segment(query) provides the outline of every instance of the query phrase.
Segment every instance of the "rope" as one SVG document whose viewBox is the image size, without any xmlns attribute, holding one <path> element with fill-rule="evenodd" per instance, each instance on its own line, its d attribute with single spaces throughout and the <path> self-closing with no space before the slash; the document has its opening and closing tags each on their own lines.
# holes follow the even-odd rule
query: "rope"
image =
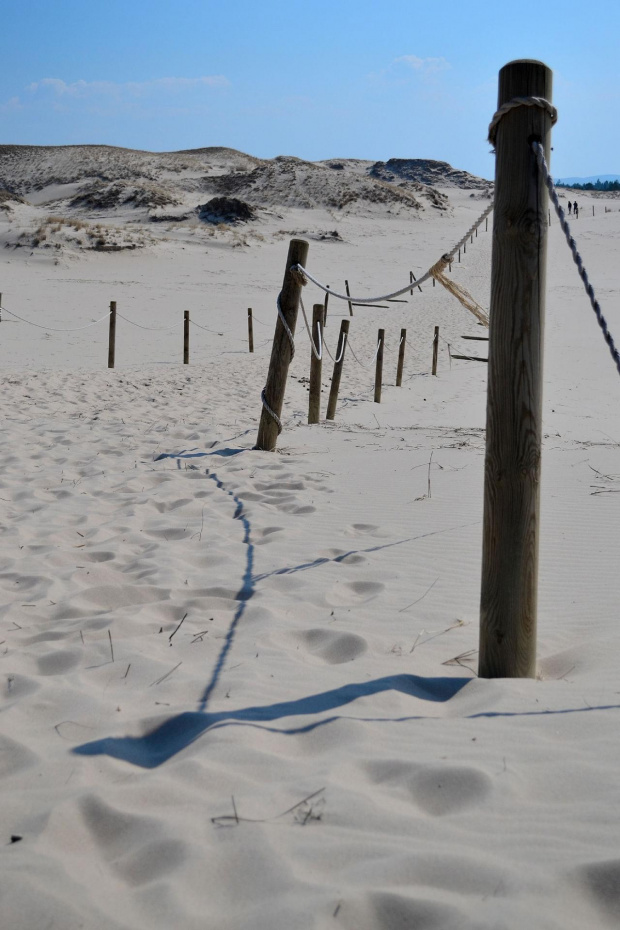
<svg viewBox="0 0 620 930">
<path fill-rule="evenodd" d="M 381 345 L 382 340 L 379 338 L 375 352 L 368 364 L 361 362 L 354 351 L 352 344 L 349 339 L 349 347 L 352 354 L 354 358 L 358 363 L 362 367 L 368 369 L 371 367 L 377 356 Z"/>
<path fill-rule="evenodd" d="M 276 423 L 278 430 L 278 435 L 280 435 L 282 431 L 282 424 L 281 420 L 269 405 L 267 402 L 265 395 L 265 388 L 261 392 L 261 399 L 263 406 L 268 413 Z"/>
<path fill-rule="evenodd" d="M 301 265 L 291 267 L 291 272 L 299 275 L 305 284 L 307 279 L 311 281 L 328 295 L 341 300 L 361 305 L 373 304 L 393 298 L 410 291 L 412 287 L 411 281 L 404 287 L 392 292 L 369 298 L 360 298 L 344 294 L 337 293 L 319 281 Z M 450 262 L 461 247 L 492 211 L 493 207 L 492 201 L 465 234 L 453 248 L 442 257 Z M 433 277 L 432 267 L 412 284 L 416 287 Z"/>
<path fill-rule="evenodd" d="M 501 106 L 494 115 L 489 126 L 488 135 L 488 140 L 494 150 L 496 142 L 497 128 L 504 115 L 513 109 L 524 106 L 529 107 L 538 107 L 544 109 L 550 117 L 553 125 L 557 122 L 558 116 L 557 110 L 549 101 L 544 98 L 535 96 L 517 97 Z"/>
<path fill-rule="evenodd" d="M 5 312 L 19 320 L 29 325 L 49 331 L 60 332 L 73 332 L 83 330 L 92 326 L 96 325 L 110 316 L 110 310 L 103 317 L 84 326 L 73 328 L 57 328 L 45 326 L 33 322 L 21 317 L 4 307 L 0 307 L 0 312 Z"/>
<path fill-rule="evenodd" d="M 220 336 L 224 335 L 224 332 L 231 332 L 231 330 L 222 332 L 212 330 L 208 328 L 196 323 L 190 318 L 190 324 L 204 331 Z"/>
<path fill-rule="evenodd" d="M 533 141 L 532 147 L 536 155 L 539 167 L 543 174 L 550 197 L 553 203 L 572 255 L 595 315 L 618 371 L 620 374 L 620 357 L 612 336 L 608 329 L 606 321 L 595 295 L 594 290 L 590 282 L 580 254 L 571 233 L 570 228 L 558 198 L 554 183 L 545 160 L 543 147 L 539 142 Z"/>
<path fill-rule="evenodd" d="M 341 351 L 337 358 L 334 358 L 329 348 L 325 342 L 323 344 L 330 357 L 335 364 L 339 363 L 342 360 L 344 353 L 348 335 L 346 332 L 343 335 L 343 339 Z"/>
<path fill-rule="evenodd" d="M 300 295 L 300 304 L 306 328 L 311 344 L 313 354 L 317 360 L 321 361 L 322 355 L 321 331 L 320 326 L 317 329 L 317 334 L 319 345 L 319 349 L 316 348 L 309 325 L 303 302 Z"/>
<path fill-rule="evenodd" d="M 449 258 L 446 254 L 431 268 L 431 273 L 434 279 L 444 286 L 449 292 L 485 326 L 489 327 L 489 319 L 487 314 L 463 286 L 450 279 L 445 275 L 444 270 L 449 263 Z"/>
<path fill-rule="evenodd" d="M 144 330 L 164 332 L 168 332 L 178 327 L 178 322 L 169 327 L 165 328 L 144 326 L 144 325 L 137 323 L 125 317 L 120 312 L 116 311 L 118 317 L 119 317 L 130 324 L 136 327 Z"/>
</svg>

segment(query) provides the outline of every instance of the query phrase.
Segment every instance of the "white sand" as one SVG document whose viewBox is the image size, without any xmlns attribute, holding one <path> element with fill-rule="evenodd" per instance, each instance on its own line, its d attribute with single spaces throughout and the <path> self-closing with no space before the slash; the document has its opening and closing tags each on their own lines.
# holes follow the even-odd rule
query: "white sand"
<svg viewBox="0 0 620 930">
<path fill-rule="evenodd" d="M 80 326 L 103 315 L 112 298 L 127 317 L 146 326 L 179 325 L 173 333 L 149 333 L 118 320 L 117 369 L 108 372 L 106 323 L 65 336 L 2 320 L 1 635 L 3 710 L 0 750 L 2 867 L 0 925 L 15 930 L 170 930 L 329 930 L 523 930 L 617 927 L 620 919 L 619 562 L 620 421 L 618 379 L 555 221 L 550 231 L 546 350 L 538 680 L 482 680 L 476 678 L 486 366 L 450 360 L 442 342 L 438 378 L 429 376 L 433 326 L 457 351 L 486 355 L 485 345 L 458 338 L 482 330 L 439 286 L 386 311 L 357 308 L 351 329 L 353 347 L 362 360 L 372 356 L 378 325 L 387 328 L 382 405 L 372 403 L 373 375 L 347 356 L 336 423 L 306 426 L 309 345 L 300 321 L 278 453 L 252 452 L 290 231 L 333 229 L 332 214 L 290 209 L 261 223 L 262 241 L 234 248 L 229 237 L 210 243 L 179 229 L 141 252 L 52 256 L 5 249 L 0 284 L 5 307 L 44 326 Z M 343 243 L 311 241 L 309 268 L 324 281 L 370 295 L 426 269 L 469 225 L 485 203 L 451 188 L 448 215 L 425 209 L 423 217 L 338 218 Z M 620 212 L 587 216 L 590 200 L 574 228 L 613 331 L 620 335 L 618 266 Z M 456 277 L 488 308 L 491 223 L 453 270 Z M 191 365 L 180 365 L 183 310 L 221 336 L 191 329 Z M 404 382 L 393 386 L 400 326 L 409 332 Z M 331 301 L 326 337 L 333 352 L 345 305 Z M 247 354 L 246 307 L 254 308 L 257 352 Z M 31 223 L 28 206 L 18 206 L 13 221 Z M 304 293 L 307 308 L 321 296 L 310 286 Z M 324 365 L 325 404 L 331 365 Z M 173 457 L 188 449 L 205 457 Z"/>
</svg>

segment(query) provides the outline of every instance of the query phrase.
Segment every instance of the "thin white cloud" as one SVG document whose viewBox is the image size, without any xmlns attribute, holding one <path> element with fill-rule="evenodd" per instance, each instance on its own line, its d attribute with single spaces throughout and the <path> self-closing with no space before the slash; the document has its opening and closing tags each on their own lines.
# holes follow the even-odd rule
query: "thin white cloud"
<svg viewBox="0 0 620 930">
<path fill-rule="evenodd" d="M 18 96 L 14 96 L 4 103 L 0 105 L 0 112 L 15 112 L 23 109 L 23 106 L 19 97 Z"/>
<path fill-rule="evenodd" d="M 221 87 L 230 85 L 230 81 L 224 75 L 210 75 L 195 78 L 175 77 L 165 77 L 142 82 L 129 82 L 119 83 L 107 81 L 88 81 L 80 80 L 68 83 L 61 79 L 48 77 L 32 83 L 26 88 L 32 95 L 49 90 L 58 98 L 76 98 L 81 99 L 97 97 L 113 97 L 120 98 L 145 96 L 160 91 L 176 93 L 202 87 Z"/>
<path fill-rule="evenodd" d="M 421 58 L 415 55 L 402 55 L 393 60 L 393 64 L 399 64 L 403 63 L 413 70 L 425 74 L 431 74 L 450 69 L 451 67 L 450 63 L 443 57 L 433 57 Z"/>
</svg>

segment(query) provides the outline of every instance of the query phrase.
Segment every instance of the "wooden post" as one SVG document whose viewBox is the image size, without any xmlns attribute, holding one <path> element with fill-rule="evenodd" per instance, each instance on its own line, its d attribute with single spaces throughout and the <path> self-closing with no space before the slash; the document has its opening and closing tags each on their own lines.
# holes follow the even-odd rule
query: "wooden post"
<svg viewBox="0 0 620 930">
<path fill-rule="evenodd" d="M 592 214 L 594 217 L 595 213 L 595 209 L 593 204 L 592 209 Z"/>
<path fill-rule="evenodd" d="M 412 284 L 414 280 L 414 276 L 412 271 L 410 271 L 410 284 Z M 411 287 L 410 294 L 410 296 L 413 296 L 413 287 Z"/>
<path fill-rule="evenodd" d="M 382 375 L 383 363 L 384 341 L 384 329 L 378 329 L 378 347 L 376 361 L 375 383 L 374 400 L 375 403 L 381 403 Z"/>
<path fill-rule="evenodd" d="M 0 309 L 2 306 L 2 294 L 0 291 Z M 1 311 L 0 313 L 0 323 L 1 321 Z"/>
<path fill-rule="evenodd" d="M 466 254 L 466 241 L 463 245 L 463 254 Z"/>
<path fill-rule="evenodd" d="M 410 283 L 412 279 L 414 283 L 418 280 L 417 279 L 414 273 L 410 271 Z M 422 292 L 422 289 L 420 285 L 417 285 L 419 291 Z M 411 294 L 413 294 L 413 290 L 412 289 Z"/>
<path fill-rule="evenodd" d="M 254 352 L 253 327 L 252 308 L 248 308 L 248 336 L 249 352 L 252 353 Z"/>
<path fill-rule="evenodd" d="M 473 233 L 470 238 L 470 244 L 473 244 Z"/>
<path fill-rule="evenodd" d="M 189 364 L 189 334 L 190 320 L 189 311 L 185 310 L 184 313 L 184 338 L 183 361 L 184 364 Z"/>
<path fill-rule="evenodd" d="M 111 300 L 110 304 L 109 333 L 108 367 L 109 368 L 115 368 L 115 344 L 116 322 L 116 302 Z"/>
<path fill-rule="evenodd" d="M 549 208 L 548 213 L 548 225 L 550 228 L 551 222 L 551 212 Z"/>
<path fill-rule="evenodd" d="M 326 419 L 333 420 L 335 416 L 341 377 L 344 361 L 344 354 L 350 323 L 349 319 L 342 319 L 336 354 L 336 360 L 333 371 L 330 391 L 326 416 Z"/>
<path fill-rule="evenodd" d="M 438 350 L 439 331 L 439 327 L 435 325 L 434 332 L 433 344 L 432 357 L 432 375 L 436 376 L 437 372 Z"/>
<path fill-rule="evenodd" d="M 275 414 L 280 417 L 282 410 L 292 350 L 288 336 L 278 314 L 276 324 L 268 374 L 265 387 L 265 399 Z M 290 242 L 280 298 L 281 312 L 294 336 L 296 326 L 299 300 L 302 286 L 298 278 L 291 273 L 291 267 L 297 264 L 306 265 L 309 243 L 304 240 L 294 239 Z M 275 451 L 279 426 L 263 405 L 256 444 L 256 450 Z"/>
<path fill-rule="evenodd" d="M 397 367 L 396 382 L 396 386 L 402 386 L 402 379 L 404 362 L 406 341 L 406 330 L 404 327 L 401 331 L 398 360 Z"/>
<path fill-rule="evenodd" d="M 323 328 L 325 328 L 327 324 L 327 311 L 328 307 L 329 293 L 325 291 L 324 309 Z M 329 287 L 329 285 L 326 286 Z"/>
<path fill-rule="evenodd" d="M 311 346 L 310 366 L 308 424 L 318 424 L 320 419 L 321 382 L 322 368 L 322 359 L 317 359 Z M 313 308 L 312 329 L 312 338 L 318 352 L 322 355 L 322 327 L 324 312 L 324 304 L 315 304 Z"/>
<path fill-rule="evenodd" d="M 492 257 L 483 532 L 479 677 L 534 677 L 536 670 L 536 643 L 543 340 L 545 295 L 548 194 L 530 142 L 539 139 L 549 161 L 551 120 L 546 110 L 538 107 L 511 108 L 498 125 L 496 147 L 495 204 Z M 524 60 L 508 63 L 499 73 L 498 107 L 518 97 L 536 96 L 552 101 L 552 72 L 541 62 Z"/>
<path fill-rule="evenodd" d="M 485 232 L 488 231 L 488 215 L 485 219 Z"/>
<path fill-rule="evenodd" d="M 347 296 L 350 297 L 350 293 L 348 280 L 345 280 L 345 287 Z M 348 304 L 350 316 L 353 316 L 353 312 L 352 305 L 351 301 L 349 299 Z"/>
<path fill-rule="evenodd" d="M 461 260 L 461 249 L 459 249 L 458 257 L 458 261 L 460 264 Z"/>
</svg>

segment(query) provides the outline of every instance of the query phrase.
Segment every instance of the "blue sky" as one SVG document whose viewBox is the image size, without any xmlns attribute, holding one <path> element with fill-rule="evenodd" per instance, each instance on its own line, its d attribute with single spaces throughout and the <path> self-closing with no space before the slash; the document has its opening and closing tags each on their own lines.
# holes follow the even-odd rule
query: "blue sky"
<svg viewBox="0 0 620 930">
<path fill-rule="evenodd" d="M 470 0 L 437 2 L 354 0 L 218 0 L 4 0 L 2 18 L 2 76 L 0 80 L 0 142 L 22 144 L 100 143 L 158 151 L 225 145 L 262 157 L 290 154 L 313 160 L 339 156 L 384 160 L 390 157 L 433 157 L 486 177 L 493 177 L 493 160 L 485 140 L 487 127 L 496 105 L 498 69 L 514 58 L 538 58 L 554 70 L 554 101 L 561 115 L 553 136 L 552 172 L 556 176 L 620 173 L 619 66 L 620 2 L 536 0 L 511 3 Z"/>
</svg>

